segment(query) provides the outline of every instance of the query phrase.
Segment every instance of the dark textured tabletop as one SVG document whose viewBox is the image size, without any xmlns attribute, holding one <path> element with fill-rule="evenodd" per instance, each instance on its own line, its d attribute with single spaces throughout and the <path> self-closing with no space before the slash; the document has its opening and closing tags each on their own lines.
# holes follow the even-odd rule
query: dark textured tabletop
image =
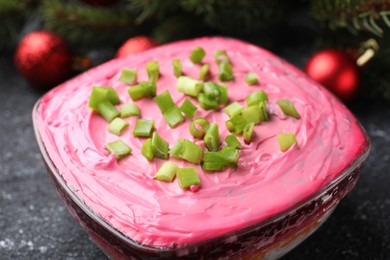
<svg viewBox="0 0 390 260">
<path fill-rule="evenodd" d="M 0 259 L 107 259 L 83 230 L 73 219 L 56 193 L 50 181 L 36 145 L 32 126 L 31 113 L 34 104 L 43 92 L 32 88 L 18 74 L 12 62 L 12 52 L 0 55 Z M 354 105 L 351 109 L 367 130 L 372 142 L 371 154 L 361 172 L 361 176 L 356 186 L 339 205 L 326 223 L 307 240 L 287 255 L 283 259 L 390 259 L 390 103 L 366 101 L 361 105 Z M 273 51 L 296 65 L 301 66 L 309 55 L 310 46 L 306 45 L 290 41 L 288 45 L 274 48 Z M 265 42 L 265 46 L 272 46 L 272 42 Z"/>
</svg>

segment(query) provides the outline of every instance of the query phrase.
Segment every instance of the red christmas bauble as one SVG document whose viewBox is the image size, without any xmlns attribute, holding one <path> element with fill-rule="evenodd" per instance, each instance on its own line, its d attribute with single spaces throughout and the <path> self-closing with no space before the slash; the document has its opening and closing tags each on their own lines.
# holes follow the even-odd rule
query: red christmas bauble
<svg viewBox="0 0 390 260">
<path fill-rule="evenodd" d="M 109 6 L 114 4 L 119 1 L 117 0 L 81 0 L 84 2 L 91 5 L 104 6 Z"/>
<path fill-rule="evenodd" d="M 138 53 L 154 47 L 159 45 L 158 44 L 158 43 L 146 36 L 137 36 L 129 39 L 119 48 L 116 54 L 116 57 L 124 57 L 129 55 Z"/>
<path fill-rule="evenodd" d="M 359 73 L 358 68 L 354 60 L 347 54 L 341 50 L 333 49 L 325 49 L 313 55 L 308 61 L 305 68 L 305 72 L 312 78 L 327 88 L 344 102 L 348 102 L 352 100 L 357 93 L 359 81 Z"/>
<path fill-rule="evenodd" d="M 58 36 L 49 32 L 43 31 L 38 31 L 27 34 L 20 42 L 15 53 L 14 59 L 16 66 L 22 75 L 33 85 L 43 87 L 52 87 L 64 80 L 68 77 L 71 71 L 71 57 L 69 49 L 66 43 Z"/>
</svg>

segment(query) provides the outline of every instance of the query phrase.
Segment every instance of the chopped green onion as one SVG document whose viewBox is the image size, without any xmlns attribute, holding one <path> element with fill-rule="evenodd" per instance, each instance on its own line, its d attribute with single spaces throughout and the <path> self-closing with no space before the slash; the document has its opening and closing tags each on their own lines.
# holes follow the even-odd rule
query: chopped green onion
<svg viewBox="0 0 390 260">
<path fill-rule="evenodd" d="M 177 170 L 178 172 L 178 167 L 175 163 L 171 162 L 167 161 L 169 162 L 164 162 L 163 164 L 157 172 L 154 177 L 154 179 L 161 181 L 170 182 L 172 182 L 176 175 Z"/>
<path fill-rule="evenodd" d="M 209 123 L 205 118 L 197 118 L 190 124 L 189 129 L 190 132 L 193 137 L 198 138 L 202 138 L 206 133 L 209 128 L 210 124 Z"/>
<path fill-rule="evenodd" d="M 202 157 L 203 153 L 202 148 L 198 145 L 186 139 L 179 139 L 178 143 L 171 149 L 170 154 L 175 157 L 178 158 L 182 159 L 195 164 L 200 164 Z"/>
<path fill-rule="evenodd" d="M 119 159 L 123 158 L 131 153 L 132 149 L 126 144 L 121 140 L 117 140 L 106 144 L 106 148 L 110 153 L 114 153 L 116 158 Z"/>
<path fill-rule="evenodd" d="M 198 96 L 198 100 L 199 104 L 203 109 L 208 110 L 217 110 L 219 109 L 219 105 L 218 101 L 215 98 L 211 97 L 212 98 L 207 97 L 204 93 L 200 93 Z"/>
<path fill-rule="evenodd" d="M 217 64 L 219 64 L 224 61 L 226 61 L 230 63 L 230 60 L 226 52 L 227 51 L 222 50 L 218 50 L 214 52 L 214 59 Z"/>
<path fill-rule="evenodd" d="M 228 101 L 228 91 L 227 86 L 226 86 L 222 84 L 217 85 L 219 86 L 220 95 L 219 99 L 219 103 L 222 104 L 226 104 Z"/>
<path fill-rule="evenodd" d="M 131 85 L 135 83 L 137 79 L 137 75 L 138 73 L 136 69 L 131 69 L 125 68 L 123 69 L 122 70 L 121 75 L 119 79 L 119 80 L 128 85 Z"/>
<path fill-rule="evenodd" d="M 201 68 L 199 74 L 199 80 L 202 80 L 203 81 L 209 76 L 210 72 L 210 68 L 209 64 L 204 64 Z"/>
<path fill-rule="evenodd" d="M 204 154 L 204 160 L 202 165 L 202 169 L 208 171 L 217 171 L 224 170 L 222 169 L 226 166 L 226 162 L 223 158 L 222 160 L 221 153 L 219 152 L 211 152 L 205 151 Z"/>
<path fill-rule="evenodd" d="M 148 73 L 149 82 L 156 83 L 160 75 L 159 66 L 158 62 L 156 61 L 151 61 L 146 65 L 147 75 Z"/>
<path fill-rule="evenodd" d="M 152 139 L 150 138 L 148 138 L 144 143 L 141 150 L 142 155 L 149 161 L 152 161 L 154 159 L 154 155 L 152 149 Z"/>
<path fill-rule="evenodd" d="M 187 97 L 181 106 L 180 105 L 180 110 L 190 119 L 192 119 L 197 110 L 197 108 Z"/>
<path fill-rule="evenodd" d="M 119 97 L 117 93 L 114 88 L 108 87 L 93 87 L 92 90 L 89 101 L 89 107 L 97 111 L 99 103 L 104 102 L 102 101 L 107 101 L 115 105 L 120 103 L 120 101 Z"/>
<path fill-rule="evenodd" d="M 156 84 L 151 82 L 140 82 L 139 84 L 128 89 L 128 92 L 132 100 L 138 100 L 145 97 L 152 97 L 156 96 Z"/>
<path fill-rule="evenodd" d="M 125 118 L 135 116 L 139 117 L 140 115 L 140 111 L 137 105 L 135 104 L 125 104 L 121 106 L 120 111 L 120 116 L 121 118 Z"/>
<path fill-rule="evenodd" d="M 220 144 L 220 136 L 218 126 L 216 123 L 212 123 L 211 125 L 210 123 L 209 129 L 208 129 L 204 138 L 204 143 L 208 150 L 211 151 L 217 151 Z"/>
<path fill-rule="evenodd" d="M 181 188 L 189 188 L 193 185 L 199 186 L 201 183 L 197 172 L 195 168 L 193 167 L 188 167 L 186 168 L 179 168 L 177 171 L 177 175 L 179 184 Z"/>
<path fill-rule="evenodd" d="M 236 149 L 238 149 L 242 147 L 241 143 L 240 142 L 234 134 L 232 134 L 228 135 L 225 139 L 225 141 L 229 147 Z"/>
<path fill-rule="evenodd" d="M 296 119 L 300 119 L 300 115 L 297 111 L 294 105 L 290 100 L 286 99 L 281 99 L 277 101 L 277 103 L 283 112 L 286 116 L 290 116 L 296 118 Z"/>
<path fill-rule="evenodd" d="M 111 122 L 112 120 L 120 115 L 120 113 L 110 101 L 106 100 L 107 101 L 103 101 L 98 104 L 97 111 L 106 121 Z"/>
<path fill-rule="evenodd" d="M 242 110 L 242 116 L 245 118 L 246 122 L 253 122 L 254 124 L 258 124 L 261 122 L 260 117 L 260 112 L 261 114 L 260 107 L 258 106 L 251 106 Z"/>
<path fill-rule="evenodd" d="M 168 159 L 168 155 L 169 145 L 161 136 L 159 136 L 157 132 L 154 132 L 152 138 L 152 150 L 155 157 L 162 159 Z"/>
<path fill-rule="evenodd" d="M 174 74 L 176 77 L 180 77 L 182 74 L 182 65 L 181 60 L 177 59 L 176 59 L 172 61 L 173 70 Z"/>
<path fill-rule="evenodd" d="M 255 126 L 254 122 L 250 122 L 244 127 L 243 132 L 244 141 L 247 145 L 248 144 L 250 143 L 253 136 L 254 130 L 254 124 Z"/>
<path fill-rule="evenodd" d="M 241 134 L 244 128 L 247 123 L 246 119 L 242 116 L 242 113 L 231 118 L 230 120 L 226 121 L 226 126 L 229 131 L 234 133 L 236 134 Z"/>
<path fill-rule="evenodd" d="M 261 101 L 258 106 L 259 106 L 260 110 L 260 120 L 263 121 L 268 121 L 269 119 L 269 117 L 266 106 L 266 101 Z"/>
<path fill-rule="evenodd" d="M 177 80 L 176 84 L 176 88 L 177 88 L 179 92 L 183 92 L 185 94 L 192 96 L 197 97 L 202 90 L 203 88 L 203 84 L 202 82 L 191 78 L 192 77 L 184 76 L 180 76 Z"/>
<path fill-rule="evenodd" d="M 239 156 L 239 152 L 237 149 L 226 146 L 224 146 L 221 151 L 221 155 L 222 159 L 223 159 L 229 163 L 236 164 L 237 164 Z"/>
<path fill-rule="evenodd" d="M 245 79 L 247 84 L 249 85 L 253 85 L 258 84 L 258 78 L 257 74 L 253 72 L 250 72 L 246 74 L 246 78 Z"/>
<path fill-rule="evenodd" d="M 246 102 L 248 107 L 250 106 L 257 105 L 261 102 L 264 101 L 264 102 L 268 101 L 268 97 L 266 93 L 265 92 L 260 90 L 261 91 L 256 91 L 252 93 L 246 97 Z"/>
<path fill-rule="evenodd" d="M 163 114 L 175 106 L 175 103 L 174 103 L 170 94 L 168 90 L 166 90 L 159 95 L 155 97 L 154 98 L 159 108 Z"/>
<path fill-rule="evenodd" d="M 133 133 L 134 136 L 143 137 L 150 137 L 153 131 L 154 125 L 154 120 L 152 120 L 138 119 L 134 128 Z"/>
<path fill-rule="evenodd" d="M 243 109 L 244 109 L 242 105 L 241 105 L 237 102 L 233 102 L 224 108 L 224 112 L 228 114 L 231 119 L 233 117 L 240 114 Z"/>
<path fill-rule="evenodd" d="M 208 82 L 204 83 L 203 91 L 206 96 L 211 99 L 219 99 L 220 94 L 219 85 L 215 83 L 211 82 Z"/>
<path fill-rule="evenodd" d="M 108 129 L 109 132 L 119 136 L 120 135 L 122 134 L 125 129 L 129 126 L 129 123 L 126 121 L 120 118 L 114 118 L 110 123 Z"/>
<path fill-rule="evenodd" d="M 293 133 L 282 133 L 277 135 L 277 139 L 279 144 L 280 150 L 283 152 L 287 151 L 289 148 L 295 144 L 297 144 L 296 135 Z"/>
<path fill-rule="evenodd" d="M 174 128 L 184 121 L 184 118 L 179 108 L 175 105 L 172 107 L 167 111 L 163 113 L 164 118 L 168 125 L 172 128 Z"/>
<path fill-rule="evenodd" d="M 205 50 L 201 47 L 197 46 L 199 47 L 195 47 L 195 49 L 191 52 L 190 56 L 190 60 L 194 63 L 196 64 L 200 64 L 205 56 L 206 54 Z"/>
<path fill-rule="evenodd" d="M 219 80 L 224 81 L 233 81 L 233 72 L 231 63 L 228 61 L 222 61 L 219 65 L 219 69 L 218 76 Z"/>
</svg>

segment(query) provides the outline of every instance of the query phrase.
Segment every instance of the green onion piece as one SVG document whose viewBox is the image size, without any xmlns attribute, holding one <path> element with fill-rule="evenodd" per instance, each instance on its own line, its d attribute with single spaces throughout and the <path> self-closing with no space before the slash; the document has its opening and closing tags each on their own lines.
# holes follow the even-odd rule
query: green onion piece
<svg viewBox="0 0 390 260">
<path fill-rule="evenodd" d="M 167 161 L 169 162 L 164 162 L 163 164 L 157 172 L 154 177 L 154 179 L 161 181 L 170 182 L 172 182 L 176 175 L 177 170 L 178 172 L 178 167 L 175 163 L 171 162 Z"/>
<path fill-rule="evenodd" d="M 244 141 L 247 145 L 248 144 L 250 143 L 254 133 L 254 124 L 255 126 L 254 122 L 250 122 L 244 127 L 243 132 Z"/>
<path fill-rule="evenodd" d="M 158 62 L 156 61 L 151 61 L 146 65 L 147 75 L 148 73 L 149 82 L 156 83 L 160 75 L 159 66 Z"/>
<path fill-rule="evenodd" d="M 192 96 L 197 97 L 202 90 L 203 88 L 203 84 L 202 82 L 191 78 L 192 77 L 184 76 L 180 76 L 177 80 L 176 84 L 176 88 L 177 88 L 179 92 L 183 92 L 185 94 Z"/>
<path fill-rule="evenodd" d="M 153 131 L 154 125 L 154 120 L 152 120 L 138 119 L 134 128 L 133 132 L 133 136 L 144 137 L 150 137 Z"/>
<path fill-rule="evenodd" d="M 210 124 L 207 119 L 203 118 L 197 118 L 190 124 L 189 129 L 190 132 L 193 137 L 198 138 L 202 138 L 206 133 L 209 128 Z"/>
<path fill-rule="evenodd" d="M 131 69 L 126 68 L 122 69 L 121 75 L 119 79 L 119 80 L 128 85 L 131 85 L 135 83 L 137 79 L 138 71 L 135 69 Z"/>
<path fill-rule="evenodd" d="M 245 79 L 247 84 L 249 85 L 253 85 L 258 84 L 258 78 L 257 74 L 253 72 L 249 72 L 248 74 L 247 72 Z"/>
<path fill-rule="evenodd" d="M 233 102 L 224 108 L 224 112 L 228 114 L 231 119 L 233 117 L 240 114 L 243 109 L 244 109 L 242 105 L 241 105 L 237 102 Z"/>
<path fill-rule="evenodd" d="M 202 158 L 203 152 L 202 148 L 198 145 L 186 139 L 179 139 L 178 143 L 171 149 L 174 150 L 170 152 L 171 155 L 177 158 L 179 158 L 195 164 L 200 164 Z"/>
<path fill-rule="evenodd" d="M 190 119 L 192 119 L 195 114 L 197 110 L 197 108 L 187 97 L 180 107 L 181 112 L 182 112 Z"/>
<path fill-rule="evenodd" d="M 177 59 L 176 59 L 172 61 L 173 70 L 174 74 L 176 77 L 180 77 L 182 74 L 182 65 L 181 60 Z"/>
<path fill-rule="evenodd" d="M 159 133 L 154 132 L 152 138 L 152 150 L 155 157 L 162 159 L 168 159 L 168 155 L 169 145 L 162 137 L 157 134 Z"/>
<path fill-rule="evenodd" d="M 156 96 L 156 84 L 151 82 L 146 82 L 142 81 L 144 82 L 139 82 L 139 84 L 128 89 L 128 92 L 132 100 L 138 100 L 145 97 L 152 97 Z"/>
<path fill-rule="evenodd" d="M 216 99 L 217 101 L 219 100 L 220 92 L 219 88 L 220 88 L 218 84 L 211 82 L 208 82 L 204 83 L 203 91 L 206 96 L 207 97 L 211 99 Z"/>
<path fill-rule="evenodd" d="M 179 108 L 175 105 L 174 106 L 164 113 L 163 114 L 164 118 L 168 125 L 172 128 L 174 128 L 184 121 L 184 118 Z"/>
<path fill-rule="evenodd" d="M 204 154 L 204 160 L 202 165 L 202 169 L 208 171 L 218 171 L 223 170 L 223 169 L 227 164 L 227 163 L 223 158 L 222 160 L 221 153 L 219 152 L 211 152 L 205 151 Z"/>
<path fill-rule="evenodd" d="M 219 80 L 224 81 L 233 81 L 233 72 L 231 63 L 227 61 L 222 61 L 219 65 L 219 69 L 218 76 Z"/>
<path fill-rule="evenodd" d="M 193 185 L 199 186 L 201 183 L 197 172 L 195 168 L 193 167 L 188 167 L 186 168 L 179 168 L 177 171 L 177 175 L 179 184 L 181 188 L 189 188 Z"/>
<path fill-rule="evenodd" d="M 199 80 L 200 80 L 204 81 L 210 74 L 210 68 L 209 64 L 204 64 L 201 68 L 199 74 Z"/>
<path fill-rule="evenodd" d="M 212 98 L 207 97 L 204 93 L 200 93 L 198 96 L 198 100 L 199 104 L 203 109 L 208 110 L 217 110 L 219 109 L 219 105 L 218 101 L 215 98 L 211 97 Z"/>
<path fill-rule="evenodd" d="M 230 60 L 226 52 L 227 51 L 222 50 L 218 50 L 214 52 L 214 59 L 217 64 L 219 64 L 224 61 L 229 62 L 230 64 Z"/>
<path fill-rule="evenodd" d="M 195 64 L 200 64 L 205 56 L 206 54 L 205 50 L 201 47 L 197 46 L 199 47 L 195 47 L 195 49 L 191 52 L 190 56 L 190 60 Z"/>
<path fill-rule="evenodd" d="M 154 99 L 158 106 L 160 110 L 163 114 L 175 106 L 175 103 L 174 103 L 170 94 L 168 90 L 166 90 L 159 95 L 155 97 L 154 98 Z"/>
<path fill-rule="evenodd" d="M 248 107 L 250 106 L 257 105 L 261 102 L 263 101 L 266 102 L 268 101 L 268 97 L 266 93 L 263 91 L 255 91 L 246 97 L 246 102 Z"/>
<path fill-rule="evenodd" d="M 231 118 L 230 120 L 226 121 L 226 126 L 229 131 L 233 133 L 238 134 L 242 133 L 242 132 L 244 128 L 247 123 L 246 119 L 242 116 L 242 113 Z"/>
<path fill-rule="evenodd" d="M 115 105 L 120 103 L 120 101 L 119 97 L 117 93 L 114 88 L 108 87 L 93 87 L 92 90 L 89 101 L 89 107 L 97 111 L 99 103 L 104 102 L 102 101 L 107 101 Z"/>
<path fill-rule="evenodd" d="M 217 151 L 220 144 L 220 136 L 219 132 L 218 125 L 214 123 L 212 123 L 209 128 L 204 138 L 204 143 L 208 150 L 211 151 Z"/>
<path fill-rule="evenodd" d="M 109 132 L 118 136 L 122 134 L 125 129 L 129 126 L 129 123 L 126 121 L 120 118 L 114 118 L 110 123 L 108 129 Z"/>
<path fill-rule="evenodd" d="M 254 124 L 258 124 L 261 122 L 260 117 L 261 111 L 259 106 L 251 106 L 242 110 L 242 116 L 245 118 L 246 122 L 253 122 Z"/>
<path fill-rule="evenodd" d="M 294 105 L 290 100 L 286 99 L 281 99 L 277 101 L 277 103 L 283 112 L 286 116 L 290 116 L 296 118 L 296 119 L 300 119 L 300 115 L 297 111 Z"/>
<path fill-rule="evenodd" d="M 229 147 L 236 149 L 238 149 L 242 147 L 241 143 L 240 142 L 234 134 L 232 134 L 228 135 L 225 139 L 225 141 Z"/>
<path fill-rule="evenodd" d="M 184 139 L 179 139 L 175 145 L 171 150 L 170 148 L 169 155 L 170 153 L 173 157 L 180 158 L 180 157 L 183 152 L 184 148 L 183 143 L 184 143 Z"/>
<path fill-rule="evenodd" d="M 277 135 L 277 139 L 279 144 L 280 150 L 283 152 L 287 151 L 289 148 L 295 144 L 297 144 L 296 135 L 293 133 L 282 133 Z"/>
<path fill-rule="evenodd" d="M 228 100 L 228 91 L 227 86 L 223 85 L 224 84 L 219 84 L 219 89 L 220 93 L 219 102 L 221 104 L 227 104 Z"/>
<path fill-rule="evenodd" d="M 261 101 L 258 106 L 259 106 L 260 110 L 260 120 L 263 121 L 268 121 L 269 119 L 269 117 L 266 106 L 266 101 Z"/>
<path fill-rule="evenodd" d="M 141 151 L 142 155 L 149 161 L 152 161 L 154 159 L 154 155 L 152 149 L 152 139 L 150 138 L 148 138 L 143 144 Z"/>
<path fill-rule="evenodd" d="M 110 153 L 114 153 L 116 158 L 119 159 L 121 159 L 130 154 L 132 150 L 130 147 L 121 140 L 117 140 L 106 144 L 106 150 L 110 152 Z"/>
<path fill-rule="evenodd" d="M 140 115 L 140 111 L 137 105 L 135 104 L 125 104 L 121 106 L 120 111 L 120 116 L 121 118 L 125 118 L 135 116 L 139 117 Z"/>
<path fill-rule="evenodd" d="M 237 164 L 239 156 L 239 152 L 237 149 L 226 146 L 224 146 L 221 150 L 221 158 L 230 163 Z"/>
<path fill-rule="evenodd" d="M 107 101 L 103 101 L 98 104 L 97 111 L 106 121 L 111 122 L 112 120 L 120 115 L 120 113 L 111 102 L 106 100 Z"/>
</svg>

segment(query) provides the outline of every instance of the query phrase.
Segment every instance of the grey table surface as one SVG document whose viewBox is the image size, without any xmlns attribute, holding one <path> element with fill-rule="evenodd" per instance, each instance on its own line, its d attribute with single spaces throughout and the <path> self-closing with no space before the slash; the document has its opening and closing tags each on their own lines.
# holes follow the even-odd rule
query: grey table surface
<svg viewBox="0 0 390 260">
<path fill-rule="evenodd" d="M 35 141 L 32 125 L 31 112 L 34 104 L 43 93 L 31 87 L 20 77 L 13 65 L 11 52 L 0 56 L 0 255 L 0 259 L 106 259 L 105 256 L 76 222 L 72 218 L 59 198 L 50 182 Z M 390 105 L 382 102 L 368 102 L 360 106 L 355 106 L 352 110 L 367 130 L 372 142 L 372 151 L 361 173 L 360 179 L 357 185 L 340 204 L 328 221 L 311 237 L 287 255 L 283 259 L 390 259 L 390 125 Z M 274 50 L 277 54 L 298 65 L 302 65 L 308 56 L 307 45 L 293 46 Z"/>
</svg>

